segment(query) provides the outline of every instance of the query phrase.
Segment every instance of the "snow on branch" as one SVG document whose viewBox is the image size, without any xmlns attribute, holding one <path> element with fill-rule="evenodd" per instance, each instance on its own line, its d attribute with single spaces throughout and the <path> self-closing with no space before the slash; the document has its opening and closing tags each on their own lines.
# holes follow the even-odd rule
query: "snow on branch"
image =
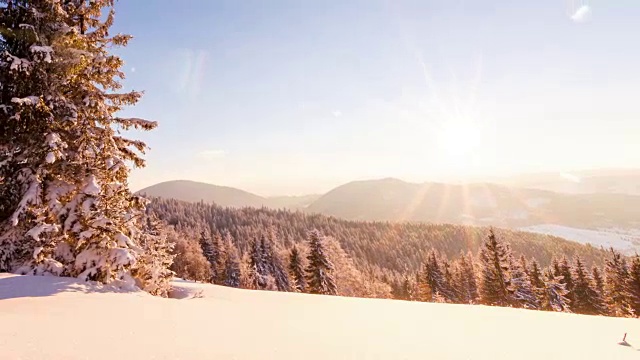
<svg viewBox="0 0 640 360">
<path fill-rule="evenodd" d="M 31 67 L 31 63 L 29 60 L 12 55 L 6 51 L 4 52 L 5 60 L 6 62 L 10 64 L 10 70 L 21 71 L 27 72 L 29 71 Z"/>
<path fill-rule="evenodd" d="M 133 127 L 137 129 L 151 130 L 157 127 L 157 121 L 152 121 L 146 120 L 139 118 L 115 118 L 115 120 L 126 128 Z"/>
<path fill-rule="evenodd" d="M 39 55 L 43 57 L 44 62 L 48 63 L 52 63 L 52 59 L 51 55 L 54 51 L 53 50 L 50 46 L 43 46 L 33 45 L 30 47 L 30 51 L 35 54 L 41 54 Z"/>
<path fill-rule="evenodd" d="M 28 96 L 23 98 L 19 98 L 15 97 L 11 99 L 11 102 L 14 103 L 21 105 L 36 105 L 40 102 L 40 97 L 36 96 Z"/>
</svg>

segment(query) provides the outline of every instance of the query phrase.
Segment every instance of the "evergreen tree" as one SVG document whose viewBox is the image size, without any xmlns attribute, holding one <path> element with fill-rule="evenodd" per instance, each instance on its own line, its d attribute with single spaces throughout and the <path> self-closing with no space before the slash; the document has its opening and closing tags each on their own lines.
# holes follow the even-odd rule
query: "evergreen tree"
<svg viewBox="0 0 640 360">
<path fill-rule="evenodd" d="M 294 291 L 304 293 L 306 290 L 306 283 L 304 273 L 304 268 L 302 262 L 302 258 L 299 252 L 297 247 L 294 245 L 290 253 L 289 262 L 289 271 L 293 285 Z"/>
<path fill-rule="evenodd" d="M 602 314 L 604 309 L 599 295 L 593 286 L 593 280 L 590 274 L 587 270 L 582 260 L 579 256 L 576 256 L 571 271 L 572 272 L 573 290 L 572 311 L 576 313 L 596 315 L 597 314 Z"/>
<path fill-rule="evenodd" d="M 400 299 L 412 301 L 418 300 L 418 293 L 417 286 L 414 280 L 410 276 L 405 274 L 402 284 L 402 295 Z"/>
<path fill-rule="evenodd" d="M 571 270 L 571 266 L 567 257 L 564 255 L 559 263 L 558 268 L 559 274 L 555 276 L 563 276 L 561 281 L 565 286 L 567 292 L 566 297 L 572 305 L 575 300 L 573 290 L 574 292 L 574 283 Z M 573 304 L 572 308 L 573 310 Z"/>
<path fill-rule="evenodd" d="M 453 296 L 448 288 L 444 270 L 439 259 L 439 257 L 433 248 L 428 254 L 423 267 L 423 277 L 422 281 L 424 282 L 423 289 L 427 292 L 424 296 L 423 301 L 434 301 L 436 292 L 441 296 L 443 300 L 450 300 Z"/>
<path fill-rule="evenodd" d="M 620 253 L 611 248 L 611 257 L 605 260 L 605 280 L 604 284 L 605 296 L 605 300 L 608 310 L 609 315 L 621 317 L 629 316 L 633 314 L 629 301 L 628 285 L 629 271 L 626 261 Z"/>
<path fill-rule="evenodd" d="M 24 273 L 63 275 L 107 283 L 117 280 L 133 284 L 135 273 L 146 278 L 136 280 L 157 293 L 165 293 L 168 285 L 163 276 L 148 278 L 152 273 L 164 273 L 168 262 L 155 256 L 165 257 L 161 238 L 149 251 L 140 243 L 150 241 L 144 230 L 145 202 L 128 190 L 129 162 L 140 168 L 145 164 L 140 154 L 147 149 L 145 142 L 126 138 L 119 133 L 131 129 L 150 130 L 156 127 L 156 122 L 116 116 L 124 107 L 135 104 L 142 94 L 138 92 L 119 93 L 123 61 L 110 53 L 112 48 L 126 45 L 131 37 L 127 35 L 108 35 L 114 20 L 113 0 L 70 1 L 22 0 L 3 0 L 0 12 L 0 23 L 2 27 L 0 73 L 0 194 L 0 270 L 12 270 Z"/>
<path fill-rule="evenodd" d="M 336 285 L 332 277 L 333 266 L 326 255 L 322 240 L 322 236 L 319 231 L 313 230 L 308 234 L 309 248 L 309 253 L 307 257 L 308 263 L 306 270 L 307 274 L 307 288 L 309 293 L 314 294 L 336 295 Z"/>
<path fill-rule="evenodd" d="M 469 252 L 467 255 L 461 254 L 457 263 L 455 282 L 458 288 L 459 299 L 461 303 L 470 304 L 475 303 L 478 298 L 478 290 L 475 271 L 472 254 Z"/>
<path fill-rule="evenodd" d="M 629 276 L 627 285 L 629 297 L 629 304 L 635 315 L 640 315 L 640 257 L 637 253 L 632 259 L 629 271 Z"/>
<path fill-rule="evenodd" d="M 531 309 L 538 309 L 540 305 L 533 286 L 526 271 L 526 263 L 522 257 L 520 262 L 511 259 L 510 272 L 511 279 L 508 288 L 512 302 L 516 306 Z"/>
<path fill-rule="evenodd" d="M 241 277 L 240 258 L 238 254 L 238 251 L 231 241 L 230 237 L 227 237 L 225 241 L 226 254 L 224 262 L 224 278 L 221 285 L 237 288 L 241 286 Z"/>
<path fill-rule="evenodd" d="M 542 307 L 545 302 L 546 296 L 546 290 L 542 272 L 538 263 L 534 258 L 530 263 L 529 274 L 530 280 L 535 293 L 538 299 L 538 302 Z"/>
<path fill-rule="evenodd" d="M 212 265 L 212 271 L 214 275 L 214 283 L 221 285 L 224 283 L 226 276 L 226 265 L 227 253 L 230 249 L 227 247 L 229 243 L 223 240 L 221 235 L 217 233 L 212 237 L 212 241 L 215 251 L 216 249 L 216 257 L 215 261 Z"/>
<path fill-rule="evenodd" d="M 509 260 L 511 256 L 509 247 L 496 237 L 492 228 L 488 236 L 481 247 L 479 256 L 480 260 L 480 276 L 481 280 L 480 289 L 480 298 L 482 303 L 488 305 L 507 306 L 510 302 L 509 292 L 507 288 L 509 283 Z"/>
<path fill-rule="evenodd" d="M 554 275 L 554 268 L 553 266 L 545 272 L 545 297 L 542 305 L 542 309 L 550 311 L 566 312 L 570 311 L 569 302 L 566 296 L 567 292 L 565 285 L 562 281 L 561 283 L 562 277 Z"/>
<path fill-rule="evenodd" d="M 279 255 L 276 251 L 273 238 L 276 236 L 272 234 L 272 237 L 267 238 L 266 236 L 262 236 L 261 241 L 261 245 L 263 253 L 263 257 L 267 271 L 267 274 L 273 277 L 274 285 L 278 291 L 290 291 L 289 277 L 286 269 Z"/>
<path fill-rule="evenodd" d="M 220 250 L 221 243 L 219 238 L 217 235 L 212 238 L 203 230 L 200 237 L 200 245 L 204 256 L 209 263 L 211 271 L 211 277 L 210 282 L 216 284 L 220 284 L 221 272 L 220 274 L 221 264 L 221 248 Z"/>
<path fill-rule="evenodd" d="M 264 256 L 264 252 L 262 246 L 262 242 L 256 238 L 251 245 L 249 256 L 250 264 L 250 274 L 249 276 L 253 285 L 253 288 L 258 289 L 266 289 L 268 284 L 268 279 L 269 273 Z"/>
<path fill-rule="evenodd" d="M 443 289 L 442 293 L 446 301 L 452 303 L 458 303 L 460 300 L 460 295 L 458 291 L 458 288 L 455 283 L 454 274 L 451 268 L 451 265 L 445 257 L 441 257 L 440 262 L 443 270 L 444 280 Z"/>
<path fill-rule="evenodd" d="M 593 266 L 592 269 L 592 276 L 594 289 L 599 295 L 604 305 L 604 280 L 602 274 L 600 270 L 597 266 Z"/>
</svg>

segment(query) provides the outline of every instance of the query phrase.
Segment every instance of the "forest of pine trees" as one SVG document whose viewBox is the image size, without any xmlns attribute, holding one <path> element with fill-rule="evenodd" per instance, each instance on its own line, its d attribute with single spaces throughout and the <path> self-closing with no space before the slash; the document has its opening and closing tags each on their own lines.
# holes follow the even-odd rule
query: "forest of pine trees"
<svg viewBox="0 0 640 360">
<path fill-rule="evenodd" d="M 449 226 L 423 225 L 422 247 L 418 249 L 419 265 L 413 268 L 407 263 L 399 269 L 389 265 L 404 260 L 388 258 L 406 253 L 402 248 L 413 244 L 386 240 L 386 230 L 380 223 L 350 222 L 323 216 L 264 209 L 233 209 L 198 203 L 186 203 L 172 200 L 154 199 L 149 208 L 152 213 L 172 225 L 178 238 L 173 252 L 176 258 L 172 269 L 183 278 L 242 288 L 362 297 L 393 298 L 404 300 L 501 306 L 538 310 L 570 312 L 593 315 L 636 316 L 640 302 L 640 256 L 627 258 L 613 250 L 605 251 L 577 245 L 571 257 L 561 251 L 548 260 L 536 256 L 535 251 L 526 255 L 513 249 L 523 249 L 521 245 L 509 238 L 510 232 L 486 228 L 475 253 L 471 245 L 469 250 L 448 255 L 445 247 L 447 243 L 442 237 Z M 383 242 L 395 248 L 379 258 L 366 256 L 370 246 L 380 246 Z M 411 228 L 420 226 L 413 224 L 393 224 L 396 235 L 404 225 Z M 368 227 L 374 227 L 380 233 L 369 232 Z M 181 257 L 187 257 L 193 261 L 189 265 Z M 465 243 L 470 244 L 472 240 L 463 237 Z M 369 235 L 359 243 L 363 233 Z M 358 251 L 344 251 L 352 247 Z"/>
</svg>

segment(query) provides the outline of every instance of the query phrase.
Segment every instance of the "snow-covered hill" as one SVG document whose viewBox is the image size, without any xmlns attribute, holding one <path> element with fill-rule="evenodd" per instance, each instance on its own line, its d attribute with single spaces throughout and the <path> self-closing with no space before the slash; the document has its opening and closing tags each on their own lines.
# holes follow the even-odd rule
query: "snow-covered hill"
<svg viewBox="0 0 640 360">
<path fill-rule="evenodd" d="M 118 292 L 111 288 L 64 278 L 20 276 L 0 273 L 0 359 L 308 359 L 627 359 L 638 359 L 640 353 L 635 348 L 617 345 L 626 331 L 629 344 L 640 346 L 640 322 L 636 319 L 613 318 L 476 306 L 333 297 L 241 290 L 180 281 L 174 282 L 176 299 L 156 298 L 141 292 Z"/>
<path fill-rule="evenodd" d="M 540 224 L 521 228 L 518 230 L 555 236 L 584 244 L 590 244 L 595 247 L 604 247 L 605 249 L 611 247 L 624 253 L 630 255 L 640 251 L 640 230 L 633 229 L 602 228 L 597 230 L 576 228 L 554 224 Z"/>
</svg>

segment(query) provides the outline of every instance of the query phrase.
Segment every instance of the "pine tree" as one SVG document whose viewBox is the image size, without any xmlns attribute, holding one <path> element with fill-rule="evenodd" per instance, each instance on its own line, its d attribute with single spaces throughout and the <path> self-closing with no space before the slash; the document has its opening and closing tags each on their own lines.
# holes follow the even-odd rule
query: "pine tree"
<svg viewBox="0 0 640 360">
<path fill-rule="evenodd" d="M 423 273 L 421 281 L 425 283 L 422 286 L 426 293 L 423 296 L 423 301 L 434 301 L 436 292 L 445 300 L 450 300 L 453 296 L 448 288 L 444 269 L 437 253 L 432 249 L 428 254 L 425 262 L 423 266 Z"/>
<path fill-rule="evenodd" d="M 210 265 L 211 273 L 211 277 L 210 282 L 216 284 L 220 284 L 219 280 L 221 276 L 220 271 L 221 255 L 221 251 L 220 247 L 221 243 L 216 235 L 212 238 L 203 230 L 200 237 L 200 245 L 204 256 L 208 261 Z"/>
<path fill-rule="evenodd" d="M 475 303 L 478 298 L 478 291 L 472 253 L 471 255 L 470 251 L 467 255 L 461 254 L 458 260 L 456 270 L 455 283 L 458 289 L 459 298 L 461 303 L 470 304 Z"/>
<path fill-rule="evenodd" d="M 596 302 L 599 306 L 599 310 L 598 313 L 604 315 L 608 315 L 608 309 L 605 300 L 604 281 L 601 270 L 597 266 L 593 265 L 591 270 L 592 278 L 592 287 L 595 292 L 597 297 Z"/>
<path fill-rule="evenodd" d="M 604 302 L 604 280 L 602 274 L 600 270 L 597 266 L 593 266 L 592 269 L 592 274 L 593 284 L 594 288 L 599 295 L 603 302 Z"/>
<path fill-rule="evenodd" d="M 309 253 L 307 257 L 308 263 L 306 270 L 307 274 L 307 288 L 309 293 L 314 294 L 336 295 L 336 285 L 332 277 L 333 265 L 326 256 L 324 247 L 322 241 L 322 236 L 319 231 L 314 230 L 309 233 L 308 239 L 309 243 Z"/>
<path fill-rule="evenodd" d="M 126 45 L 131 37 L 127 35 L 108 35 L 114 20 L 113 0 L 95 0 L 89 1 L 1 0 L 0 23 L 2 27 L 0 73 L 0 177 L 0 270 L 11 270 L 23 273 L 64 275 L 107 283 L 117 280 L 132 284 L 134 274 L 149 274 L 163 271 L 166 261 L 152 258 L 158 255 L 154 250 L 147 254 L 140 243 L 145 241 L 144 200 L 131 193 L 128 188 L 129 162 L 141 168 L 145 163 L 139 153 L 144 153 L 146 146 L 144 142 L 126 138 L 119 133 L 131 129 L 150 130 L 156 127 L 156 122 L 115 116 L 124 107 L 135 104 L 142 94 L 138 92 L 119 93 L 123 61 L 110 53 L 112 48 Z M 137 279 L 160 293 L 166 292 L 166 282 L 160 278 L 155 285 L 147 283 L 150 279 Z"/>
<path fill-rule="evenodd" d="M 454 273 L 451 268 L 451 265 L 448 260 L 444 257 L 440 258 L 440 263 L 443 270 L 444 281 L 442 293 L 446 301 L 450 303 L 458 303 L 460 300 L 460 295 L 458 291 L 458 287 L 455 284 Z"/>
<path fill-rule="evenodd" d="M 237 288 L 241 286 L 241 277 L 240 258 L 238 254 L 238 251 L 231 241 L 231 237 L 227 237 L 225 241 L 226 254 L 224 262 L 224 278 L 221 285 Z"/>
<path fill-rule="evenodd" d="M 605 296 L 605 302 L 607 306 L 609 315 L 623 317 L 633 315 L 629 300 L 628 286 L 629 270 L 626 261 L 620 253 L 611 248 L 611 257 L 605 260 L 605 280 L 604 284 Z"/>
<path fill-rule="evenodd" d="M 273 279 L 275 287 L 278 291 L 290 291 L 289 277 L 286 269 L 279 255 L 276 251 L 273 238 L 276 236 L 273 234 L 268 238 L 263 235 L 261 239 L 261 246 L 263 253 L 262 257 L 264 259 L 267 272 Z"/>
<path fill-rule="evenodd" d="M 410 276 L 405 274 L 402 283 L 402 290 L 401 288 L 402 295 L 400 299 L 412 301 L 418 300 L 417 293 L 418 293 L 416 284 L 414 280 Z"/>
<path fill-rule="evenodd" d="M 294 245 L 290 253 L 289 262 L 289 271 L 293 285 L 294 291 L 304 293 L 306 290 L 306 283 L 304 273 L 304 268 L 302 262 L 302 258 L 299 252 L 297 247 Z"/>
<path fill-rule="evenodd" d="M 249 256 L 250 262 L 250 274 L 249 276 L 253 285 L 253 288 L 258 289 L 266 289 L 268 284 L 266 283 L 268 282 L 267 278 L 269 274 L 264 257 L 264 252 L 262 246 L 262 242 L 256 238 L 251 245 Z"/>
<path fill-rule="evenodd" d="M 590 314 L 592 315 L 601 314 L 604 309 L 599 295 L 593 286 L 593 280 L 590 274 L 586 269 L 584 263 L 580 257 L 576 256 L 571 270 L 573 282 L 573 298 L 571 307 L 573 312 L 583 314 Z"/>
<path fill-rule="evenodd" d="M 510 273 L 511 279 L 508 288 L 512 302 L 516 306 L 531 309 L 538 309 L 540 305 L 533 286 L 529 277 L 526 271 L 526 263 L 522 257 L 520 261 L 510 260 Z"/>
<path fill-rule="evenodd" d="M 538 263 L 535 259 L 532 259 L 529 269 L 529 275 L 532 286 L 536 295 L 538 299 L 538 302 L 542 307 L 545 302 L 546 296 L 546 290 L 542 272 Z"/>
<path fill-rule="evenodd" d="M 635 315 L 640 315 L 640 257 L 637 253 L 632 259 L 629 271 L 629 276 L 627 285 L 629 297 L 629 304 Z"/>
<path fill-rule="evenodd" d="M 550 311 L 566 312 L 570 311 L 569 302 L 566 296 L 567 292 L 565 284 L 561 282 L 562 278 L 563 277 L 554 275 L 554 268 L 553 266 L 545 272 L 545 297 L 542 305 L 542 309 Z"/>
<path fill-rule="evenodd" d="M 559 274 L 555 276 L 563 276 L 561 281 L 565 286 L 567 292 L 566 297 L 572 305 L 575 300 L 574 295 L 574 283 L 572 274 L 571 270 L 571 266 L 567 257 L 564 255 L 559 263 L 558 268 Z M 573 310 L 573 304 L 572 307 Z"/>
<path fill-rule="evenodd" d="M 214 263 L 212 264 L 213 282 L 216 284 L 222 285 L 226 277 L 226 265 L 227 253 L 229 250 L 227 247 L 227 242 L 222 239 L 221 235 L 217 233 L 212 238 L 212 243 L 214 248 L 216 252 L 216 257 Z"/>
<path fill-rule="evenodd" d="M 481 279 L 480 288 L 480 298 L 482 303 L 488 305 L 507 306 L 510 302 L 510 298 L 508 290 L 509 274 L 509 261 L 511 254 L 509 247 L 496 237 L 493 229 L 490 229 L 489 235 L 483 244 L 480 250 L 480 275 Z"/>
</svg>

